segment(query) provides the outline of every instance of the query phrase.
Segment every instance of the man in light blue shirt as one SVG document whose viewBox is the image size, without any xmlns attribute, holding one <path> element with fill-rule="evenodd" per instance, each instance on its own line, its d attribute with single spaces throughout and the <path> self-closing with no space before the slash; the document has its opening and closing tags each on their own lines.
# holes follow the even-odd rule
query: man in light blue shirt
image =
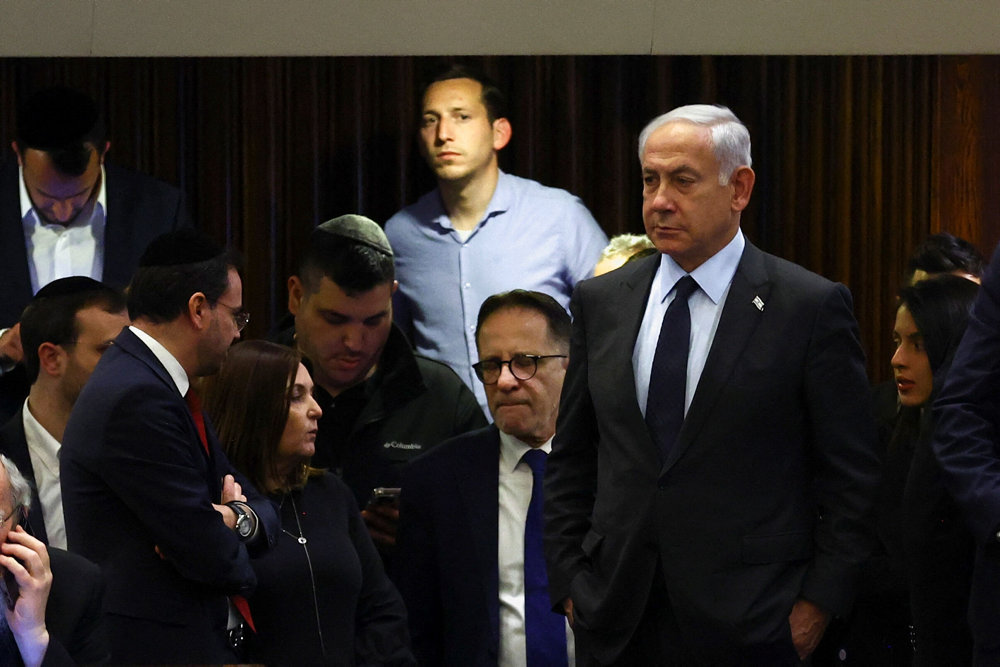
<svg viewBox="0 0 1000 667">
<path fill-rule="evenodd" d="M 446 362 L 472 388 L 485 411 L 487 407 L 485 394 L 470 366 L 478 360 L 475 337 L 476 314 L 489 295 L 516 288 L 535 290 L 551 295 L 565 308 L 577 282 L 590 276 L 608 238 L 581 201 L 569 193 L 499 171 L 497 154 L 511 139 L 511 125 L 503 115 L 504 96 L 490 80 L 468 68 L 456 66 L 434 78 L 423 94 L 419 146 L 438 179 L 438 187 L 392 217 L 384 227 L 395 253 L 398 289 L 394 297 L 394 317 L 420 354 Z"/>
</svg>

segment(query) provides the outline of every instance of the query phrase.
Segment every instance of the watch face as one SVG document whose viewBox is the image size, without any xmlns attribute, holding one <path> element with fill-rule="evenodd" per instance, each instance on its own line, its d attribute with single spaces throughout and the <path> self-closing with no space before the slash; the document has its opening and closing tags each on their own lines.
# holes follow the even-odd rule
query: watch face
<svg viewBox="0 0 1000 667">
<path fill-rule="evenodd" d="M 239 535 L 244 538 L 249 536 L 251 532 L 251 523 L 249 519 L 246 515 L 242 515 L 237 522 L 237 530 Z"/>
</svg>

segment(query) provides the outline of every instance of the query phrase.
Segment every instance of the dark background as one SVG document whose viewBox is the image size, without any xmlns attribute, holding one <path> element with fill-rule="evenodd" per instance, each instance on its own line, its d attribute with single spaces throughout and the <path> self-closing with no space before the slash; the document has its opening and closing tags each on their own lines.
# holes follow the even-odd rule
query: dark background
<svg viewBox="0 0 1000 667">
<path fill-rule="evenodd" d="M 481 65 L 508 92 L 513 138 L 501 155 L 501 168 L 580 195 L 607 233 L 641 232 L 641 192 L 636 146 L 637 133 L 653 116 L 684 103 L 720 103 L 730 107 L 750 128 L 757 185 L 742 227 L 752 243 L 851 287 L 873 381 L 889 378 L 893 300 L 911 250 L 929 233 L 946 230 L 970 240 L 988 255 L 1000 238 L 996 176 L 1000 158 L 1000 56 L 656 56 L 494 56 L 467 58 L 394 57 L 250 58 L 0 58 L 0 139 L 12 141 L 15 104 L 34 89 L 59 82 L 91 93 L 105 109 L 112 146 L 109 158 L 182 187 L 196 222 L 218 240 L 230 243 L 246 255 L 245 302 L 253 317 L 247 335 L 258 338 L 285 309 L 285 282 L 312 226 L 348 211 L 363 213 L 381 223 L 435 184 L 416 149 L 417 96 L 426 73 L 451 60 Z"/>
</svg>

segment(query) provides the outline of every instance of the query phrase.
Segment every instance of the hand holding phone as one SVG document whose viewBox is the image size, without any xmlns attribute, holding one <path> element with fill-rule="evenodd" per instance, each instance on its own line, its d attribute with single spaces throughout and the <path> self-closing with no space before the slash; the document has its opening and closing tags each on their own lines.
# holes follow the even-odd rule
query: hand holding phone
<svg viewBox="0 0 1000 667">
<path fill-rule="evenodd" d="M 362 516 L 369 530 L 372 540 L 379 549 L 383 551 L 391 550 L 395 547 L 397 526 L 399 514 L 398 507 L 398 499 L 401 489 L 397 487 L 376 487 L 373 491 L 368 503 L 362 512 Z"/>
</svg>

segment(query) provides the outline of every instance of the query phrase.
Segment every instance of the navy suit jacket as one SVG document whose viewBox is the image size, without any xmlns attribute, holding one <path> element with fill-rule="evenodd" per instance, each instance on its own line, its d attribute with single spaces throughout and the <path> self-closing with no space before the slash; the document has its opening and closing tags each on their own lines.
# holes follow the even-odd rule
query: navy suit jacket
<svg viewBox="0 0 1000 667">
<path fill-rule="evenodd" d="M 962 510 L 978 546 L 972 581 L 969 618 L 977 650 L 1000 651 L 1000 548 L 1000 382 L 1000 246 L 998 246 L 983 278 L 981 289 L 973 307 L 967 329 L 956 351 L 952 365 L 933 409 L 935 425 L 932 447 L 942 468 L 944 483 Z"/>
<path fill-rule="evenodd" d="M 27 532 L 43 543 L 48 544 L 42 509 L 37 492 L 33 468 L 26 440 L 22 415 L 19 410 L 0 430 L 0 452 L 12 460 L 19 470 L 31 484 L 31 507 L 26 520 L 22 524 Z"/>
<path fill-rule="evenodd" d="M 452 438 L 410 462 L 404 470 L 400 506 L 398 585 L 407 607 L 414 653 L 421 665 L 485 666 L 497 664 L 499 645 L 498 522 L 499 430 L 493 425 Z"/>
<path fill-rule="evenodd" d="M 857 570 L 871 548 L 871 533 L 867 520 L 879 475 L 865 366 L 849 291 L 796 265 L 764 253 L 748 242 L 731 284 L 707 360 L 677 441 L 664 462 L 652 440 L 636 399 L 632 355 L 660 254 L 579 284 L 570 304 L 574 317 L 570 356 L 552 451 L 547 462 L 545 485 L 546 554 L 553 605 L 572 598 L 577 646 L 586 645 L 601 662 L 614 662 L 638 625 L 659 564 L 680 634 L 676 639 L 704 663 L 731 664 L 741 660 L 769 664 L 794 658 L 787 618 L 797 598 L 806 598 L 834 615 L 849 611 Z"/>
<path fill-rule="evenodd" d="M 102 566 L 107 586 L 105 604 L 114 662 L 208 663 L 233 661 L 223 637 L 228 615 L 227 595 L 249 595 L 257 584 L 246 547 L 223 522 L 211 503 L 220 501 L 222 476 L 233 474 L 260 520 L 261 535 L 256 547 L 267 548 L 281 531 L 276 507 L 232 467 L 222 451 L 210 423 L 206 423 L 210 454 L 206 455 L 188 407 L 164 367 L 130 329 L 125 329 L 103 356 L 75 404 L 62 442 L 60 471 L 69 548 Z M 141 621 L 149 636 L 133 636 L 127 629 L 134 618 Z M 183 632 L 184 641 L 180 644 L 167 638 Z"/>
<path fill-rule="evenodd" d="M 146 175 L 106 162 L 105 169 L 107 180 L 105 187 L 108 212 L 106 223 L 103 281 L 123 289 L 129 282 L 147 245 L 160 234 L 192 225 L 179 189 Z M 24 240 L 19 191 L 19 171 L 17 161 L 10 158 L 0 168 L 0 286 L 0 328 L 8 327 L 19 321 L 21 314 L 33 295 L 29 269 L 29 259 Z M 19 366 L 14 372 L 0 377 L 0 424 L 12 416 L 27 393 L 28 384 Z"/>
</svg>

